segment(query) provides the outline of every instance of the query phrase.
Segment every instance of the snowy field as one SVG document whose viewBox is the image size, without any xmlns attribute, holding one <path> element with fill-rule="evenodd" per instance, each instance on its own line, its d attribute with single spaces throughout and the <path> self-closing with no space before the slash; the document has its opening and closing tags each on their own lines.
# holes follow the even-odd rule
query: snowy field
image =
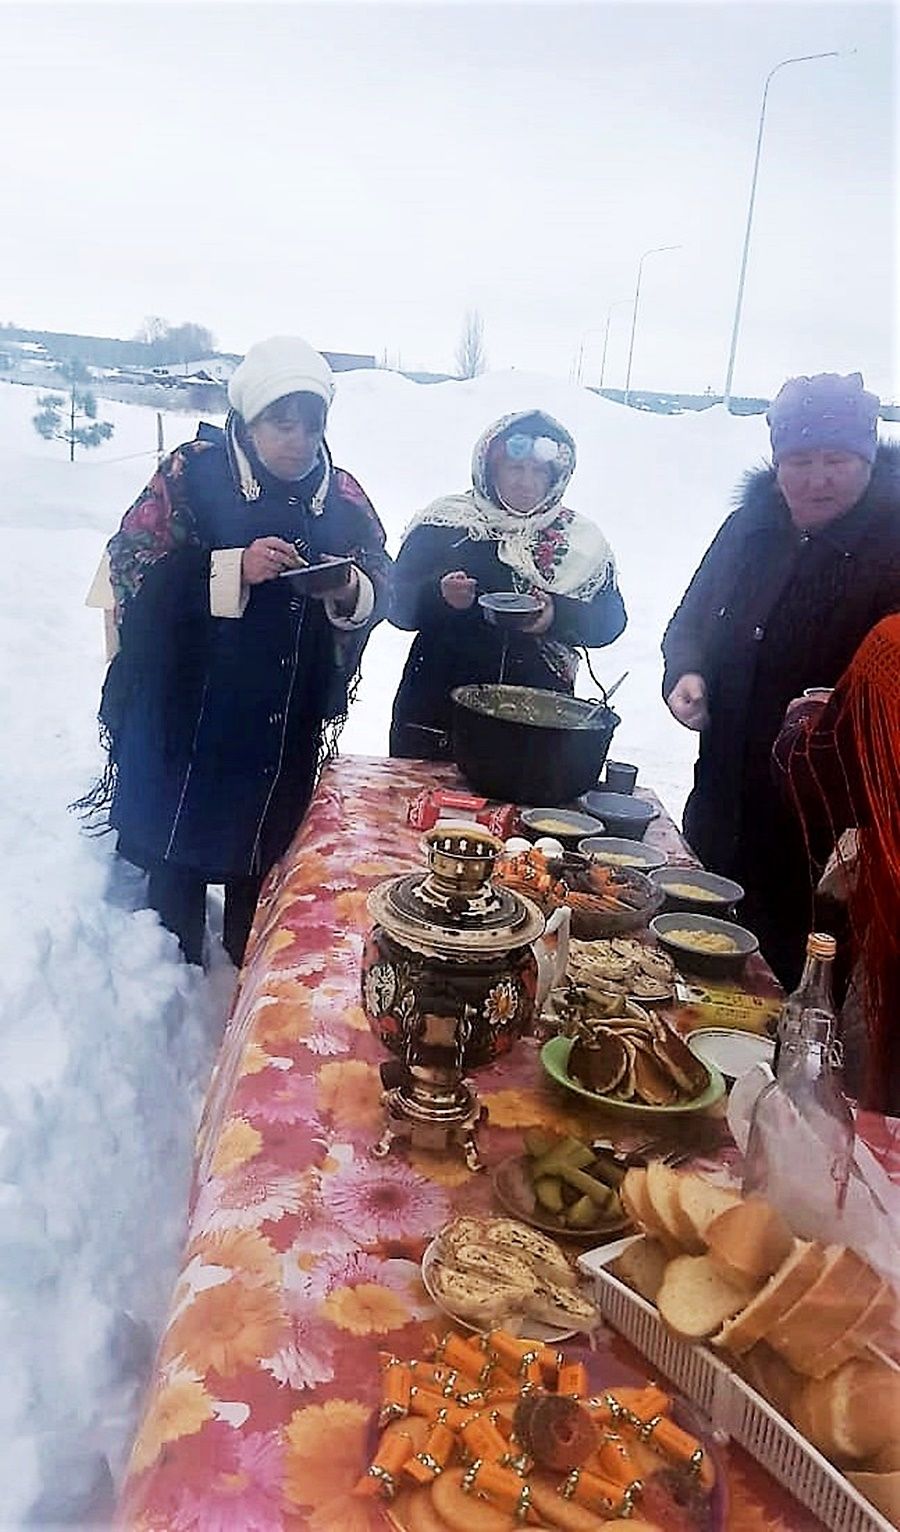
<svg viewBox="0 0 900 1532">
<path fill-rule="evenodd" d="M 112 441 L 70 466 L 64 445 L 43 443 L 31 429 L 35 390 L 0 383 L 0 715 L 5 721 L 0 783 L 0 929 L 0 1357 L 0 1528 L 104 1521 L 113 1482 L 121 1471 L 177 1261 L 197 1111 L 227 1011 L 233 974 L 219 948 L 208 977 L 185 971 L 172 939 L 138 903 L 140 890 L 113 865 L 109 841 L 85 839 L 65 805 L 84 791 L 101 764 L 94 720 L 103 670 L 100 616 L 82 603 L 105 541 L 154 466 L 155 412 L 104 401 L 100 412 L 117 426 Z M 567 501 L 600 522 L 617 554 L 630 626 L 613 647 L 594 655 L 594 668 L 606 684 L 630 671 L 615 703 L 623 719 L 612 754 L 638 763 L 644 780 L 679 814 L 688 785 L 696 740 L 672 722 L 659 696 L 661 632 L 697 561 L 727 510 L 740 473 L 763 458 L 768 444 L 763 418 L 730 418 L 720 409 L 668 418 L 626 410 L 573 385 L 514 372 L 424 387 L 383 371 L 341 376 L 329 432 L 334 458 L 361 479 L 385 523 L 392 553 L 411 513 L 437 494 L 466 488 L 471 445 L 486 423 L 509 410 L 541 406 L 560 418 L 576 436 L 580 460 Z M 368 647 L 361 693 L 343 740 L 346 751 L 383 753 L 392 698 L 410 636 L 381 626 Z M 165 416 L 168 446 L 193 435 L 195 416 Z"/>
</svg>

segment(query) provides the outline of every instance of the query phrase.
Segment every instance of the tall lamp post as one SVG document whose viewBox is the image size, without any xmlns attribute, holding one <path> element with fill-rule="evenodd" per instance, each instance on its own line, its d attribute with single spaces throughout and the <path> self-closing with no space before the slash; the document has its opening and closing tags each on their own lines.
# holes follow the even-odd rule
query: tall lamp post
<svg viewBox="0 0 900 1532">
<path fill-rule="evenodd" d="M 624 298 L 620 300 L 616 300 L 608 307 L 604 330 L 604 339 L 598 388 L 602 390 L 604 382 L 607 354 L 611 317 L 613 311 L 616 307 L 632 303 L 632 298 Z"/>
<path fill-rule="evenodd" d="M 630 399 L 630 384 L 635 336 L 640 294 L 643 263 L 650 255 L 680 249 L 681 245 L 673 245 L 664 247 L 655 247 L 644 252 L 639 259 L 637 278 L 633 304 L 632 324 L 623 403 L 627 405 Z"/>
<path fill-rule="evenodd" d="M 735 309 L 731 342 L 723 400 L 726 409 L 730 408 L 733 377 L 741 314 L 758 177 L 769 86 L 775 74 L 782 69 L 792 64 L 842 56 L 837 50 L 809 55 L 793 57 L 779 61 L 770 71 L 766 78 L 762 97 L 755 154 Z"/>
</svg>

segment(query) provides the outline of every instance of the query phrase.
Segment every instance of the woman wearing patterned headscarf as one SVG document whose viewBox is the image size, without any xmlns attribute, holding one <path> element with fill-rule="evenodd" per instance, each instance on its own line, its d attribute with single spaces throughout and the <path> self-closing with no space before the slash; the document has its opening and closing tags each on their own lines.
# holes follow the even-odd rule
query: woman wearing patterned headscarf
<svg viewBox="0 0 900 1532">
<path fill-rule="evenodd" d="M 578 663 L 577 646 L 598 647 L 611 643 L 626 627 L 625 608 L 618 590 L 612 551 L 596 524 L 561 504 L 575 466 L 575 442 L 567 430 L 544 411 L 507 415 L 487 428 L 473 449 L 471 490 L 436 500 L 417 515 L 407 529 L 395 566 L 390 619 L 396 626 L 416 632 L 394 703 L 390 741 L 391 755 L 433 759 L 448 757 L 450 752 L 451 692 L 458 685 L 501 681 L 572 693 Z M 534 594 L 540 607 L 526 627 L 511 632 L 486 623 L 477 596 L 491 591 Z"/>
<path fill-rule="evenodd" d="M 206 425 L 162 462 L 108 544 L 106 589 L 91 603 L 113 606 L 117 651 L 106 677 L 100 715 L 109 751 L 109 770 L 87 806 L 102 809 L 124 859 L 148 871 L 148 900 L 193 963 L 203 955 L 207 883 L 225 884 L 224 945 L 237 965 L 241 963 L 261 880 L 289 843 L 309 803 L 319 764 L 337 739 L 369 634 L 383 613 L 389 574 L 382 527 L 365 494 L 351 474 L 333 465 L 324 434 L 335 383 L 326 360 L 300 337 L 275 337 L 252 347 L 229 381 L 230 412 L 224 430 Z M 288 577 L 311 563 L 329 563 L 314 590 Z"/>
</svg>

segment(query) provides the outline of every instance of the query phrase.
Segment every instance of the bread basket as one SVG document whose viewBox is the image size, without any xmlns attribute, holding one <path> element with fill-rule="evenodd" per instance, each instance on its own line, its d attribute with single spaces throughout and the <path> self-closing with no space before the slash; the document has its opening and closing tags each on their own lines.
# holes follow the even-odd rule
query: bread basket
<svg viewBox="0 0 900 1532">
<path fill-rule="evenodd" d="M 726 1432 L 833 1532 L 894 1532 L 890 1522 L 850 1484 L 848 1480 L 761 1396 L 707 1347 L 678 1339 L 664 1324 L 656 1308 L 621 1281 L 607 1268 L 637 1236 L 632 1236 L 584 1253 L 579 1259 L 579 1267 L 594 1278 L 596 1303 L 606 1321 L 623 1335 L 691 1401 L 703 1411 L 715 1429 Z"/>
</svg>

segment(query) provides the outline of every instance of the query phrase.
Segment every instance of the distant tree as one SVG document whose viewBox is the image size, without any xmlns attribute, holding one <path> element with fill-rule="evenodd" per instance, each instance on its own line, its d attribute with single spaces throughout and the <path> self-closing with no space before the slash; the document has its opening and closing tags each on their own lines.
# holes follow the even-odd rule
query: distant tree
<svg viewBox="0 0 900 1532">
<path fill-rule="evenodd" d="M 484 349 L 484 328 L 482 316 L 477 309 L 467 310 L 464 318 L 460 338 L 456 353 L 457 376 L 462 379 L 476 377 L 485 370 L 486 360 Z"/>
<path fill-rule="evenodd" d="M 215 350 L 215 337 L 208 328 L 199 324 L 186 322 L 170 330 L 170 340 L 177 353 L 175 360 L 187 363 L 207 357 Z"/>
<path fill-rule="evenodd" d="M 33 416 L 34 429 L 46 440 L 59 439 L 69 443 L 69 461 L 74 462 L 76 445 L 85 448 L 95 447 L 112 437 L 114 429 L 112 423 L 97 420 L 97 398 L 91 390 L 81 386 L 90 376 L 87 367 L 77 359 L 72 359 L 58 367 L 59 374 L 69 383 L 68 397 L 57 394 L 47 394 L 38 397 L 39 412 Z"/>
<path fill-rule="evenodd" d="M 215 337 L 207 327 L 191 322 L 173 325 L 159 316 L 147 316 L 134 339 L 147 348 L 151 363 L 157 365 L 180 363 L 185 364 L 210 355 L 215 349 Z"/>
<path fill-rule="evenodd" d="M 153 345 L 164 337 L 168 329 L 167 321 L 158 316 L 146 316 L 143 323 L 136 333 L 134 339 L 142 344 Z"/>
</svg>

